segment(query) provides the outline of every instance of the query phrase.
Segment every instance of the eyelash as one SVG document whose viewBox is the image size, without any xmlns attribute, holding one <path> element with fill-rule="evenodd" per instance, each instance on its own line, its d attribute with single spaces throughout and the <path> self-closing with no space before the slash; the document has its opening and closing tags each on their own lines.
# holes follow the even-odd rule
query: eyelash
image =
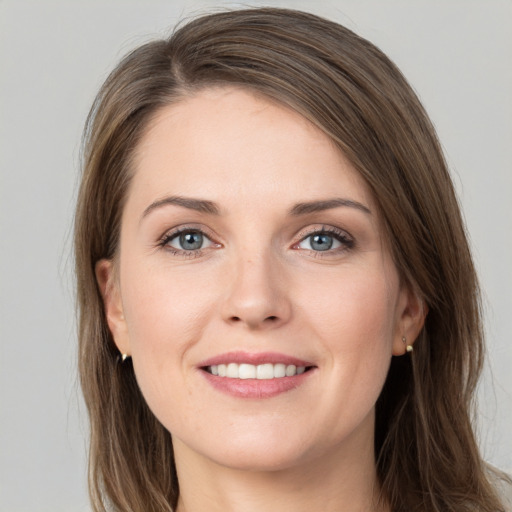
<svg viewBox="0 0 512 512">
<path fill-rule="evenodd" d="M 185 233 L 196 233 L 200 234 L 214 245 L 220 246 L 220 244 L 213 242 L 211 238 L 203 229 L 189 226 L 185 226 L 183 227 L 177 228 L 170 232 L 165 233 L 158 243 L 158 246 L 168 251 L 175 256 L 180 256 L 186 258 L 194 258 L 202 256 L 204 252 L 204 249 L 187 250 L 183 249 L 178 249 L 170 245 L 170 242 Z"/>
<path fill-rule="evenodd" d="M 292 246 L 298 249 L 300 244 L 309 238 L 315 235 L 330 235 L 342 245 L 338 248 L 332 249 L 328 249 L 324 251 L 317 251 L 310 249 L 302 249 L 314 254 L 313 255 L 315 258 L 321 258 L 339 254 L 354 249 L 355 245 L 355 241 L 347 232 L 335 227 L 327 226 L 323 226 L 320 228 L 313 228 L 306 231 L 307 232 L 300 233 L 300 241 L 296 243 Z"/>
<path fill-rule="evenodd" d="M 320 258 L 352 250 L 355 246 L 355 241 L 347 232 L 333 227 L 323 226 L 319 228 L 310 229 L 305 232 L 301 233 L 299 241 L 293 244 L 292 248 L 299 250 L 299 244 L 311 237 L 315 235 L 330 235 L 343 246 L 333 249 L 328 249 L 324 251 L 316 251 L 312 249 L 302 249 L 306 251 L 313 253 L 314 257 Z M 184 233 L 199 233 L 213 245 L 220 247 L 221 245 L 213 241 L 212 239 L 203 229 L 190 226 L 183 227 L 177 228 L 170 232 L 165 233 L 159 241 L 157 245 L 177 256 L 181 256 L 187 258 L 195 258 L 203 255 L 204 249 L 197 249 L 189 250 L 173 248 L 169 243 Z"/>
</svg>

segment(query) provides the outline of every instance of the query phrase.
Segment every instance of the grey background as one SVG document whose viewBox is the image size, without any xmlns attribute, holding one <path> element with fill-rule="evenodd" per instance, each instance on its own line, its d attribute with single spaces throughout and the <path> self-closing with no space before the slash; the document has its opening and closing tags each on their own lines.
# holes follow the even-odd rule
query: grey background
<svg viewBox="0 0 512 512">
<path fill-rule="evenodd" d="M 110 69 L 126 51 L 155 36 L 163 35 L 181 18 L 219 6 L 238 5 L 231 2 L 183 1 L 0 1 L 0 510 L 5 512 L 88 511 L 86 490 L 86 453 L 87 421 L 76 380 L 76 357 L 70 236 L 82 126 L 95 92 Z M 512 469 L 512 349 L 509 318 L 512 313 L 512 171 L 512 2 L 508 0 L 366 0 L 294 1 L 267 2 L 267 4 L 301 8 L 338 20 L 380 46 L 401 68 L 420 95 L 438 130 L 461 197 L 485 295 L 490 358 L 480 393 L 479 432 L 485 458 L 503 468 Z M 262 5 L 262 2 L 247 2 L 243 5 Z"/>
</svg>

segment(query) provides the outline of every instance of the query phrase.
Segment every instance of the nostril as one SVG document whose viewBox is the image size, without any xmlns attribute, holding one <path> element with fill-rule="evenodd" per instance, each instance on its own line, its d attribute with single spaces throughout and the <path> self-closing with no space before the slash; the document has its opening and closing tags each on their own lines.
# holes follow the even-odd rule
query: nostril
<svg viewBox="0 0 512 512">
<path fill-rule="evenodd" d="M 280 317 L 275 315 L 270 315 L 266 317 L 261 317 L 263 316 L 253 318 L 248 315 L 248 317 L 243 316 L 236 316 L 234 315 L 229 317 L 228 321 L 233 324 L 238 323 L 245 323 L 253 328 L 259 325 L 263 325 L 263 324 L 267 325 L 271 324 L 272 325 L 277 325 L 279 321 Z"/>
</svg>

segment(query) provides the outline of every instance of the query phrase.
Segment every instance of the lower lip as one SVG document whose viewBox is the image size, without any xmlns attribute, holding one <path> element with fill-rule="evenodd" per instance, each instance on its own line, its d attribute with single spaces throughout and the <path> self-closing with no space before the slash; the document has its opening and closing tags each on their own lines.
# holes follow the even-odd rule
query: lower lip
<svg viewBox="0 0 512 512">
<path fill-rule="evenodd" d="M 314 372 L 313 368 L 301 374 L 289 377 L 285 377 L 261 380 L 257 379 L 239 379 L 216 376 L 202 369 L 201 372 L 209 383 L 216 389 L 222 392 L 235 397 L 258 399 L 270 398 L 292 390 L 303 384 L 310 376 Z"/>
</svg>

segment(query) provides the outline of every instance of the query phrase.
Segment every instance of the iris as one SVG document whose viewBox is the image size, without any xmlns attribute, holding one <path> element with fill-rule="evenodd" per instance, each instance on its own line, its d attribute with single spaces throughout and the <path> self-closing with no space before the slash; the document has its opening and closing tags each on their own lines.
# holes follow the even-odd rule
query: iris
<svg viewBox="0 0 512 512">
<path fill-rule="evenodd" d="M 202 233 L 198 232 L 186 232 L 179 235 L 179 240 L 181 247 L 185 250 L 197 250 L 201 248 L 203 244 L 203 237 Z"/>
<path fill-rule="evenodd" d="M 329 235 L 324 233 L 325 234 L 315 234 L 310 237 L 310 244 L 312 249 L 318 251 L 325 251 L 331 249 L 333 242 L 333 237 Z"/>
</svg>

